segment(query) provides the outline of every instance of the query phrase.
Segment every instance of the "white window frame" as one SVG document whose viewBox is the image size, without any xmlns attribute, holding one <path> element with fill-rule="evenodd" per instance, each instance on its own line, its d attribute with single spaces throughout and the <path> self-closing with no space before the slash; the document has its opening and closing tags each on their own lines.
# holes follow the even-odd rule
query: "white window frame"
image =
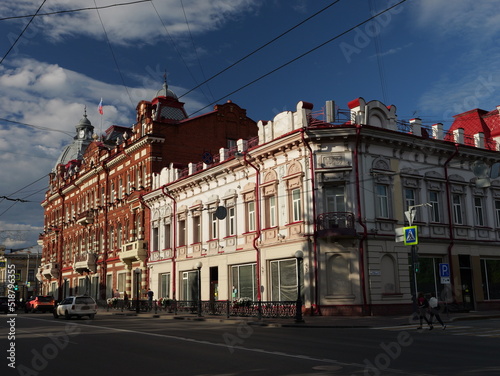
<svg viewBox="0 0 500 376">
<path fill-rule="evenodd" d="M 485 226 L 485 220 L 484 211 L 483 198 L 479 196 L 475 196 L 474 198 L 474 202 L 475 222 L 476 226 Z"/>
<path fill-rule="evenodd" d="M 300 188 L 296 188 L 291 191 L 292 214 L 292 222 L 297 222 L 302 221 L 302 209 L 301 205 L 302 203 L 301 196 L 301 192 Z"/>
</svg>

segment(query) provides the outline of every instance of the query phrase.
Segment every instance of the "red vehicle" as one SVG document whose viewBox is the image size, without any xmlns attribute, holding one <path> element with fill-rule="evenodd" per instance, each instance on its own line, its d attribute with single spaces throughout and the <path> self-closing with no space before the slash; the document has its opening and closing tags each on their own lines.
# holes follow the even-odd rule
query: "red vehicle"
<svg viewBox="0 0 500 376">
<path fill-rule="evenodd" d="M 53 312 L 55 305 L 55 299 L 51 296 L 36 296 L 29 299 L 25 304 L 25 311 L 26 313 L 30 312 L 35 313 L 36 311 L 47 312 Z"/>
</svg>

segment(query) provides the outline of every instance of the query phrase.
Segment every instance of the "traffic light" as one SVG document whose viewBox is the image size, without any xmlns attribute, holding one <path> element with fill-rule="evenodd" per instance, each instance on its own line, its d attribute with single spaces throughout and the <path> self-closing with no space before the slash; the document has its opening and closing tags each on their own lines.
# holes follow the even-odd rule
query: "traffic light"
<svg viewBox="0 0 500 376">
<path fill-rule="evenodd" d="M 415 262 L 414 265 L 414 269 L 417 274 L 419 271 L 419 262 Z"/>
<path fill-rule="evenodd" d="M 14 291 L 18 291 L 19 289 L 19 287 L 17 283 L 15 283 L 14 286 Z"/>
</svg>

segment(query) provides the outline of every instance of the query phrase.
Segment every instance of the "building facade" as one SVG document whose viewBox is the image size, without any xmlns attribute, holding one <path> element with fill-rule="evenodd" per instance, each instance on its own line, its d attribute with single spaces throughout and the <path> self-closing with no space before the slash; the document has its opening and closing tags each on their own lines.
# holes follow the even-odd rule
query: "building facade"
<svg viewBox="0 0 500 376">
<path fill-rule="evenodd" d="M 40 264 L 42 254 L 42 250 L 40 246 L 35 246 L 24 249 L 19 249 L 15 250 L 9 249 L 0 249 L 0 296 L 6 296 L 9 291 L 8 287 L 9 283 L 9 270 L 14 272 L 15 277 L 15 288 L 9 292 L 15 292 L 15 297 L 17 301 L 25 301 L 31 296 L 39 294 L 40 290 L 39 282 L 35 277 Z"/>
<path fill-rule="evenodd" d="M 340 315 L 410 313 L 414 292 L 436 292 L 442 301 L 466 309 L 499 309 L 500 301 L 500 185 L 494 172 L 499 160 L 497 135 L 477 115 L 459 114 L 449 131 L 444 133 L 442 124 L 425 127 L 418 118 L 406 123 L 397 121 L 396 107 L 359 98 L 349 103 L 345 121 L 335 118 L 334 104 L 329 101 L 321 113 L 314 113 L 312 104 L 299 101 L 296 111 L 279 113 L 272 121 L 258 123 L 259 133 L 256 139 L 238 141 L 235 148 L 220 148 L 218 159 L 210 163 L 191 162 L 184 170 L 170 164 L 152 177 L 152 190 L 142 198 L 150 211 L 150 237 L 148 265 L 151 285 L 158 297 L 179 300 L 196 300 L 199 293 L 204 301 L 244 300 L 274 302 L 295 300 L 300 289 L 305 312 Z M 417 227 L 418 243 L 405 246 L 404 229 L 411 224 Z M 496 125 L 500 114 L 480 112 Z"/>
<path fill-rule="evenodd" d="M 148 255 L 150 222 L 149 211 L 144 204 L 143 197 L 152 187 L 152 176 L 160 172 L 165 165 L 186 166 L 189 161 L 203 159 L 209 163 L 215 150 L 235 144 L 236 140 L 254 137 L 257 133 L 256 123 L 247 117 L 246 111 L 230 101 L 214 107 L 214 111 L 192 118 L 187 117 L 183 104 L 165 83 L 152 101 L 141 101 L 136 108 L 137 116 L 135 124 L 131 127 L 111 126 L 102 137 L 94 135 L 94 129 L 86 114 L 76 126 L 76 134 L 73 141 L 62 153 L 50 175 L 49 188 L 42 203 L 44 210 L 44 230 L 38 242 L 43 246 L 43 255 L 37 277 L 42 284 L 43 293 L 53 295 L 58 299 L 74 294 L 88 294 L 101 301 L 111 297 L 123 297 L 125 292 L 131 297 L 144 292 L 149 285 Z"/>
</svg>

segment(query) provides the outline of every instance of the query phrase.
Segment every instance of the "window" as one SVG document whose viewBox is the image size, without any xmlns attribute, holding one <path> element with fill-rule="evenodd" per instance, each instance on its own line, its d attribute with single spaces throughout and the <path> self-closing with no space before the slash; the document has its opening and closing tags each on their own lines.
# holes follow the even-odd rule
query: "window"
<svg viewBox="0 0 500 376">
<path fill-rule="evenodd" d="M 284 260 L 273 261 L 270 263 L 271 271 L 271 295 L 273 301 L 288 301 L 297 300 L 297 259 L 288 259 Z"/>
<path fill-rule="evenodd" d="M 159 275 L 159 290 L 158 288 L 159 294 L 159 298 L 169 298 L 170 284 L 170 273 L 163 273 Z"/>
<path fill-rule="evenodd" d="M 211 221 L 210 228 L 210 239 L 217 239 L 218 237 L 218 220 L 216 216 L 215 212 L 210 212 L 212 213 L 209 213 Z"/>
<path fill-rule="evenodd" d="M 265 222 L 265 227 L 267 228 L 276 227 L 277 225 L 277 203 L 276 196 L 272 195 L 274 196 L 266 196 L 264 199 Z"/>
<path fill-rule="evenodd" d="M 453 220 L 455 224 L 463 224 L 462 200 L 462 196 L 458 194 L 454 194 L 453 193 L 452 198 L 453 219 Z"/>
<path fill-rule="evenodd" d="M 181 246 L 185 246 L 186 244 L 186 224 L 185 220 L 181 219 L 183 220 L 179 220 L 178 225 L 178 245 Z"/>
<path fill-rule="evenodd" d="M 150 251 L 155 251 L 159 250 L 159 229 L 157 223 L 156 223 L 153 225 L 151 238 L 152 242 Z"/>
<path fill-rule="evenodd" d="M 227 235 L 230 236 L 236 235 L 236 223 L 235 208 L 236 207 L 232 206 L 227 208 Z"/>
<path fill-rule="evenodd" d="M 405 210 L 408 211 L 410 206 L 415 206 L 416 204 L 416 193 L 414 189 L 410 188 L 404 188 L 404 197 L 405 203 L 404 201 L 405 206 Z"/>
<path fill-rule="evenodd" d="M 115 197 L 114 194 L 114 190 L 115 188 L 114 183 L 111 183 L 110 196 L 110 201 L 111 203 L 114 202 Z"/>
<path fill-rule="evenodd" d="M 247 232 L 255 231 L 255 219 L 256 221 L 255 214 L 255 203 L 254 201 L 250 201 L 246 203 L 247 213 Z"/>
<path fill-rule="evenodd" d="M 495 200 L 495 210 L 496 226 L 499 227 L 500 227 L 500 200 Z"/>
<path fill-rule="evenodd" d="M 485 226 L 484 217 L 483 201 L 482 197 L 474 197 L 474 202 L 475 218 L 475 222 L 476 226 Z"/>
<path fill-rule="evenodd" d="M 381 218 L 389 218 L 389 199 L 388 186 L 379 184 L 375 185 L 376 193 L 377 216 Z"/>
<path fill-rule="evenodd" d="M 117 288 L 120 293 L 126 292 L 125 291 L 125 285 L 126 277 L 126 273 L 119 273 L 117 277 Z"/>
<path fill-rule="evenodd" d="M 433 222 L 440 222 L 441 220 L 440 207 L 440 192 L 436 191 L 429 191 L 429 202 L 431 205 L 431 210 L 430 221 Z"/>
<path fill-rule="evenodd" d="M 123 233 L 122 224 L 120 223 L 118 224 L 117 235 L 117 247 L 121 249 L 123 237 Z"/>
<path fill-rule="evenodd" d="M 121 200 L 123 196 L 123 182 L 122 178 L 119 179 L 118 194 L 118 199 L 120 199 Z"/>
<path fill-rule="evenodd" d="M 232 266 L 232 297 L 234 300 L 242 298 L 247 298 L 252 300 L 256 300 L 257 295 L 256 272 L 256 264 L 249 264 L 245 265 Z"/>
<path fill-rule="evenodd" d="M 201 241 L 201 217 L 199 214 L 199 210 L 196 215 L 192 217 L 192 223 L 193 237 L 192 239 L 193 243 L 200 243 Z"/>
<path fill-rule="evenodd" d="M 301 203 L 301 196 L 300 189 L 295 189 L 293 190 L 292 191 L 292 220 L 293 222 L 297 222 L 302 220 Z"/>
<path fill-rule="evenodd" d="M 350 266 L 348 258 L 340 254 L 334 255 L 330 255 L 327 259 L 327 294 L 331 296 L 342 297 L 348 297 L 352 296 L 352 288 L 350 278 Z"/>
<path fill-rule="evenodd" d="M 381 260 L 380 266 L 381 272 L 381 282 L 382 294 L 392 294 L 397 292 L 398 290 L 396 276 L 396 266 L 395 261 L 392 256 L 388 255 L 384 255 Z"/>
<path fill-rule="evenodd" d="M 164 249 L 168 249 L 171 248 L 171 227 L 170 223 L 165 223 L 163 226 L 163 241 L 164 239 L 163 247 Z"/>
<path fill-rule="evenodd" d="M 487 300 L 500 299 L 500 273 L 497 272 L 500 270 L 500 260 L 490 259 L 481 259 L 482 281 L 484 295 L 484 299 Z"/>
<path fill-rule="evenodd" d="M 182 272 L 181 289 L 181 299 L 188 301 L 193 301 L 198 299 L 198 271 L 189 271 L 185 272 Z"/>
<path fill-rule="evenodd" d="M 332 187 L 325 187 L 326 212 L 346 212 L 345 197 L 345 190 L 344 186 L 336 186 Z"/>
<path fill-rule="evenodd" d="M 101 192 L 100 205 L 104 205 L 106 203 L 105 196 L 106 198 L 105 193 L 105 189 L 103 186 L 101 189 Z"/>
</svg>

